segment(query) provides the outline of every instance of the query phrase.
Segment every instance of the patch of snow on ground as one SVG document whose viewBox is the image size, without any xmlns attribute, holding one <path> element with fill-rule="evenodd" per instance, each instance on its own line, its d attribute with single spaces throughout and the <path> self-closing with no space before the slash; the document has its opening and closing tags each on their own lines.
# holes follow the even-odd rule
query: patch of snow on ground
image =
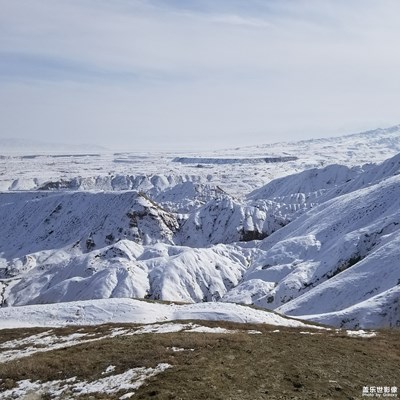
<svg viewBox="0 0 400 400">
<path fill-rule="evenodd" d="M 173 333 L 180 332 L 184 330 L 189 329 L 194 325 L 191 324 L 167 323 L 165 324 L 155 324 L 144 326 L 133 333 L 136 334 L 157 333 Z"/>
<path fill-rule="evenodd" d="M 169 364 L 163 363 L 158 365 L 154 368 L 135 368 L 118 375 L 114 375 L 96 380 L 98 381 L 90 382 L 82 381 L 73 385 L 72 391 L 80 394 L 101 393 L 115 393 L 121 390 L 127 390 L 136 389 L 142 385 L 145 381 L 145 380 L 158 374 L 171 367 Z"/>
<path fill-rule="evenodd" d="M 172 348 L 167 348 L 173 351 L 174 352 L 192 351 L 193 351 L 195 350 L 191 348 L 191 349 L 180 348 L 176 347 L 170 347 Z"/>
<path fill-rule="evenodd" d="M 102 375 L 108 374 L 114 371 L 116 367 L 112 365 L 111 365 L 109 366 L 108 366 L 104 372 L 103 371 Z"/>
<path fill-rule="evenodd" d="M 113 375 L 90 382 L 84 381 L 79 381 L 75 378 L 70 378 L 66 380 L 58 380 L 46 382 L 23 380 L 17 382 L 17 387 L 6 391 L 2 393 L 2 399 L 8 399 L 23 398 L 32 392 L 44 394 L 50 394 L 50 396 L 60 396 L 64 394 L 72 394 L 75 396 L 97 393 L 106 393 L 108 394 L 117 393 L 122 390 L 136 390 L 149 378 L 154 376 L 162 372 L 171 367 L 170 364 L 162 363 L 153 368 L 133 368 L 121 374 Z M 128 398 L 125 394 L 120 398 Z"/>
<path fill-rule="evenodd" d="M 222 334 L 237 333 L 237 331 L 235 330 L 229 330 L 224 328 L 216 327 L 211 328 L 211 327 L 200 326 L 196 326 L 188 330 L 185 331 L 187 332 L 206 333 L 215 333 Z"/>
<path fill-rule="evenodd" d="M 369 332 L 364 330 L 348 330 L 347 333 L 347 335 L 351 337 L 362 338 L 369 338 L 377 336 L 377 333 L 372 331 Z"/>
<path fill-rule="evenodd" d="M 126 329 L 122 328 L 115 328 L 114 330 L 113 328 L 109 336 L 111 337 L 115 337 L 129 334 L 130 332 L 131 334 L 131 330 Z"/>
<path fill-rule="evenodd" d="M 102 339 L 105 337 L 103 337 L 88 339 L 82 339 L 88 335 L 84 334 L 73 334 L 65 336 L 59 336 L 53 335 L 45 336 L 50 332 L 43 332 L 43 333 L 22 339 L 11 340 L 0 345 L 0 363 L 27 357 L 39 352 L 45 352 L 67 347 L 71 347 L 79 344 L 86 343 Z M 3 350 L 4 349 L 10 349 L 8 350 Z M 20 348 L 25 346 L 25 348 Z"/>
<path fill-rule="evenodd" d="M 58 336 L 50 333 L 53 331 L 48 331 L 21 339 L 16 339 L 0 344 L 0 363 L 19 359 L 27 357 L 39 352 L 46 352 L 62 348 L 72 347 L 81 344 L 119 336 L 125 336 L 145 334 L 161 334 L 181 332 L 220 334 L 237 333 L 237 330 L 230 330 L 218 327 L 213 328 L 191 323 L 185 324 L 172 322 L 163 324 L 150 324 L 138 328 L 128 329 L 115 328 L 108 334 L 93 338 L 88 334 L 77 333 L 65 336 Z M 261 332 L 252 330 L 244 330 L 243 332 L 250 334 L 261 334 Z M 113 371 L 114 366 L 109 366 L 103 374 L 107 374 Z M 195 350 L 193 349 L 184 349 L 180 350 L 172 347 L 172 351 Z"/>
</svg>

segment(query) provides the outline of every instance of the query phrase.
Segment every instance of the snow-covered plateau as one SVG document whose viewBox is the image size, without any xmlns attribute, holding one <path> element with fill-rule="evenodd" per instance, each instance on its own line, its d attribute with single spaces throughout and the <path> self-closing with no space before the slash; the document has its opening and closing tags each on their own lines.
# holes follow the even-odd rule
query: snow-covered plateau
<svg viewBox="0 0 400 400">
<path fill-rule="evenodd" d="M 147 323 L 174 319 L 186 319 L 224 319 L 246 322 L 245 315 L 253 322 L 270 323 L 278 315 L 245 307 L 245 313 L 231 303 L 240 303 L 274 310 L 284 315 L 349 329 L 400 327 L 400 126 L 335 138 L 257 146 L 202 154 L 74 153 L 0 153 L 0 317 L 2 326 L 40 325 L 40 319 L 61 325 L 78 320 L 83 312 L 93 315 L 96 322 L 137 322 L 140 315 L 152 314 Z M 130 299 L 146 299 L 199 304 L 186 305 L 179 311 L 159 302 L 140 309 Z"/>
</svg>

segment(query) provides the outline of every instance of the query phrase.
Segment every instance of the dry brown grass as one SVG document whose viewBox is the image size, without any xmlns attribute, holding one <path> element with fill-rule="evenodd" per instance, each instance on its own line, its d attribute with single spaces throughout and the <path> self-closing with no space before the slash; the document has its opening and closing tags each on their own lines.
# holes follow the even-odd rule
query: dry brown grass
<svg viewBox="0 0 400 400">
<path fill-rule="evenodd" d="M 138 335 L 101 340 L 72 347 L 34 355 L 30 357 L 0 365 L 0 376 L 3 381 L 0 390 L 12 387 L 15 381 L 25 379 L 48 381 L 76 376 L 80 379 L 93 380 L 102 377 L 101 373 L 110 365 L 116 365 L 115 375 L 135 367 L 154 367 L 160 363 L 169 363 L 174 367 L 151 379 L 137 391 L 133 399 L 188 399 L 192 400 L 227 399 L 247 400 L 260 399 L 360 399 L 363 386 L 400 386 L 399 374 L 400 356 L 400 331 L 382 331 L 374 338 L 351 338 L 344 334 L 330 331 L 317 335 L 300 334 L 304 329 L 277 328 L 265 325 L 246 324 L 244 328 L 262 331 L 262 335 L 243 333 L 244 325 L 227 322 L 200 322 L 204 325 L 240 330 L 234 334 L 179 333 Z M 113 325 L 86 328 L 95 334 L 108 333 Z M 116 399 L 124 393 L 115 396 L 100 394 L 82 397 L 84 399 Z M 70 334 L 81 328 L 54 329 L 57 334 Z M 173 352 L 171 347 L 191 349 L 195 351 Z M 16 333 L 4 332 L 8 338 Z M 271 332 L 278 329 L 279 333 Z"/>
<path fill-rule="evenodd" d="M 0 330 L 0 344 L 9 341 L 16 339 L 22 339 L 32 335 L 34 335 L 47 331 L 51 330 L 47 328 L 28 328 L 24 329 L 18 328 L 20 329 L 6 329 Z"/>
</svg>

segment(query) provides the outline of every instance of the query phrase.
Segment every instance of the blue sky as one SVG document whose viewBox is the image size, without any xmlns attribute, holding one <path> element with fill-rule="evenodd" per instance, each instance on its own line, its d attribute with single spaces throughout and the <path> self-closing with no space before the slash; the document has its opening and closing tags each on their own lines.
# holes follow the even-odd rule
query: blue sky
<svg viewBox="0 0 400 400">
<path fill-rule="evenodd" d="M 398 107 L 400 96 L 400 55 L 397 48 L 400 41 L 400 28 L 397 19 L 400 14 L 400 3 L 396 0 L 170 0 L 0 0 L 0 137 L 30 138 L 47 141 L 97 143 L 114 149 L 147 150 L 191 150 L 220 148 L 337 135 L 400 123 Z"/>
</svg>

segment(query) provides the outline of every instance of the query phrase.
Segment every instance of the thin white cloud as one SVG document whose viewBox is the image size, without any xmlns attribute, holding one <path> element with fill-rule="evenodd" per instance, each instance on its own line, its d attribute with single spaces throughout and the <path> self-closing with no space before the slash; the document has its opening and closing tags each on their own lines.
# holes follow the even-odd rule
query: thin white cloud
<svg viewBox="0 0 400 400">
<path fill-rule="evenodd" d="M 231 25 L 250 27 L 258 28 L 262 28 L 271 27 L 271 23 L 261 19 L 255 18 L 242 17 L 238 15 L 230 14 L 223 15 L 215 15 L 210 18 L 211 22 L 221 23 Z"/>
<path fill-rule="evenodd" d="M 400 82 L 397 77 L 400 66 L 400 55 L 397 50 L 400 34 L 397 18 L 400 11 L 400 3 L 392 0 L 309 0 L 269 2 L 257 1 L 231 1 L 205 2 L 202 10 L 190 7 L 180 8 L 178 0 L 172 8 L 172 2 L 79 0 L 0 0 L 2 35 L 0 42 L 0 135 L 39 136 L 44 140 L 57 132 L 86 141 L 98 140 L 110 145 L 114 139 L 148 148 L 153 146 L 188 147 L 192 143 L 207 148 L 207 134 L 215 147 L 223 147 L 224 143 L 246 144 L 250 140 L 255 143 L 336 133 L 398 123 L 400 118 L 397 108 L 400 98 Z"/>
</svg>

